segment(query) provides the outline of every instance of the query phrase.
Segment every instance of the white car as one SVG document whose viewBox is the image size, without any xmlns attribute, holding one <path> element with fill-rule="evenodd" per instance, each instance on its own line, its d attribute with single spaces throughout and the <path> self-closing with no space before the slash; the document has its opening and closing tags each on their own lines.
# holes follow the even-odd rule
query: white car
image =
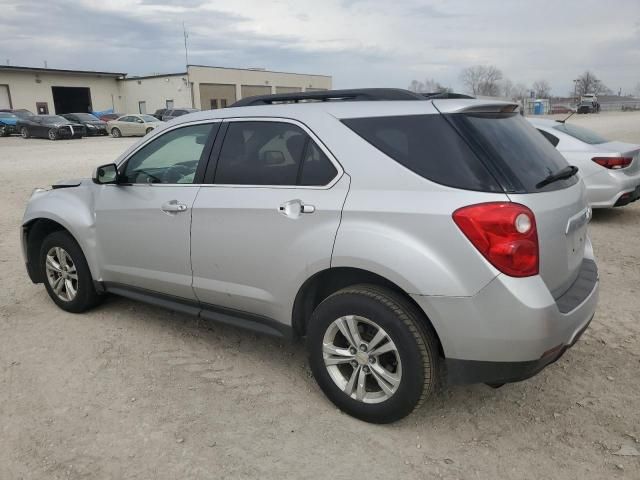
<svg viewBox="0 0 640 480">
<path fill-rule="evenodd" d="M 528 118 L 529 122 L 543 134 L 563 155 L 571 165 L 577 166 L 587 188 L 587 197 L 592 208 L 604 208 L 622 206 L 626 205 L 640 198 L 640 145 L 607 140 L 598 134 L 575 124 L 547 119 Z"/>
<path fill-rule="evenodd" d="M 165 123 L 150 115 L 144 114 L 132 114 L 122 116 L 114 120 L 108 122 L 107 127 L 108 132 L 114 137 L 131 136 L 143 136 L 149 133 L 154 129 L 164 124 Z"/>
</svg>

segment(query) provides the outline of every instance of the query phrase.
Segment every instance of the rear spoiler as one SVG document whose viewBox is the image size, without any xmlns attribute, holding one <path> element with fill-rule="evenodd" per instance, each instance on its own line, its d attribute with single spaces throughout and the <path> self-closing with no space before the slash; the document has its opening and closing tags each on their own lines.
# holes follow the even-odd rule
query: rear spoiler
<svg viewBox="0 0 640 480">
<path fill-rule="evenodd" d="M 493 102 L 484 100 L 462 100 L 457 101 L 452 99 L 448 100 L 443 100 L 433 99 L 432 102 L 436 109 L 441 113 L 510 113 L 517 112 L 520 106 L 516 103 L 497 101 Z"/>
</svg>

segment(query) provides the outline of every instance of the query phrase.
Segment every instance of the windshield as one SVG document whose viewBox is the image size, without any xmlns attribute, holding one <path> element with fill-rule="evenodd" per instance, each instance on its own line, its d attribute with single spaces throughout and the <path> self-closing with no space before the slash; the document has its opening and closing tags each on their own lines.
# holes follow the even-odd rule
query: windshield
<svg viewBox="0 0 640 480">
<path fill-rule="evenodd" d="M 43 121 L 43 122 L 50 123 L 69 123 L 68 120 L 60 116 L 52 115 L 44 116 L 44 115 L 40 117 Z"/>
<path fill-rule="evenodd" d="M 585 143 L 590 144 L 601 144 L 609 141 L 603 137 L 592 131 L 576 125 L 564 123 L 564 124 L 553 125 L 553 128 L 561 132 L 571 136 Z"/>
<path fill-rule="evenodd" d="M 74 116 L 80 121 L 84 121 L 88 122 L 95 121 L 99 121 L 99 119 L 95 116 L 91 114 L 87 113 L 79 113 Z"/>
<path fill-rule="evenodd" d="M 149 115 L 141 115 L 141 117 L 146 123 L 151 122 L 156 122 L 158 121 L 157 118 L 153 117 Z"/>
</svg>

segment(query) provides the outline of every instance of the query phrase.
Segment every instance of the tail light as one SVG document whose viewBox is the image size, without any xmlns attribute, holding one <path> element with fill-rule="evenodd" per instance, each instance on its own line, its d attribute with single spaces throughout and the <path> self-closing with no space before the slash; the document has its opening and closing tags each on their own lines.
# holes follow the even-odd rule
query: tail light
<svg viewBox="0 0 640 480">
<path fill-rule="evenodd" d="M 515 277 L 525 277 L 539 274 L 539 246 L 534 213 L 524 205 L 508 202 L 493 202 L 473 205 L 458 209 L 453 214 L 453 220 L 469 240 L 492 265 L 505 274 Z"/>
<path fill-rule="evenodd" d="M 633 159 L 630 157 L 593 157 L 592 161 L 608 169 L 620 169 L 628 167 L 632 162 Z"/>
</svg>

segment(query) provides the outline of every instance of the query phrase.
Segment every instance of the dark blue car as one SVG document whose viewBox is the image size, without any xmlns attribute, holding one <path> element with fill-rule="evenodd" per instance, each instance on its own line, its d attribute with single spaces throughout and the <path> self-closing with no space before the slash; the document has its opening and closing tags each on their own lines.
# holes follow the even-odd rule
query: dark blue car
<svg viewBox="0 0 640 480">
<path fill-rule="evenodd" d="M 15 114 L 8 112 L 0 112 L 0 137 L 5 137 L 11 135 L 9 134 L 18 133 L 16 125 L 18 118 Z"/>
</svg>

